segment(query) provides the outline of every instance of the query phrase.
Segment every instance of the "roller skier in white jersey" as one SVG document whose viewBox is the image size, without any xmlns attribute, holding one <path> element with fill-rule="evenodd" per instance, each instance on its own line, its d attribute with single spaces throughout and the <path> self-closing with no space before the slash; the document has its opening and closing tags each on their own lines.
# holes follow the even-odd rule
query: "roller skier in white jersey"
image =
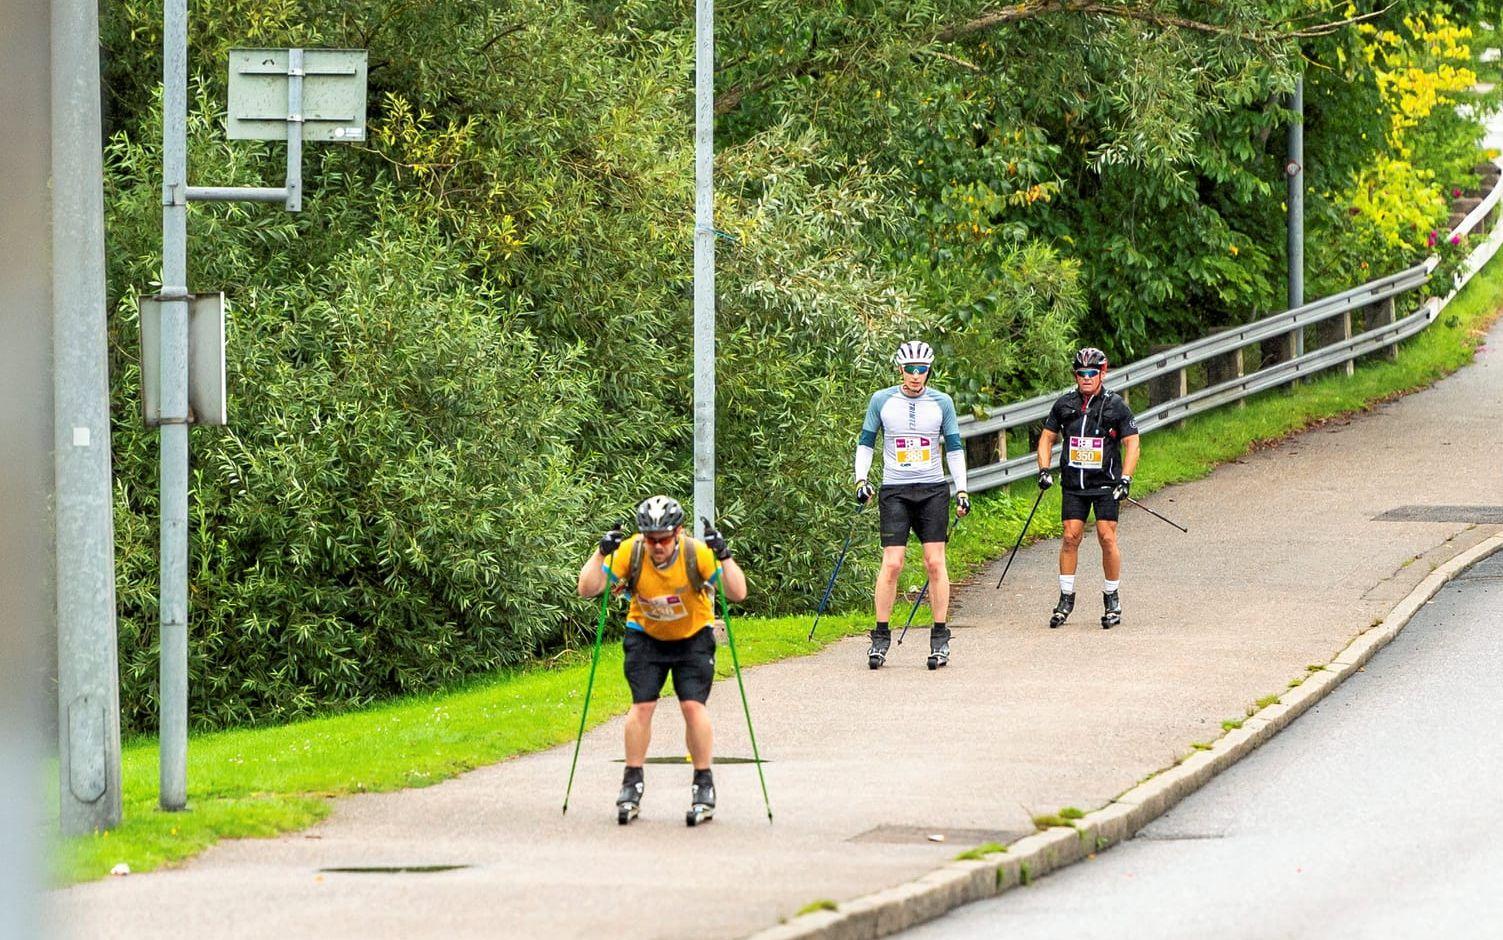
<svg viewBox="0 0 1503 940">
<path fill-rule="evenodd" d="M 870 399 L 855 455 L 856 499 L 863 504 L 878 496 L 883 561 L 875 586 L 875 627 L 872 631 L 867 665 L 874 670 L 884 665 L 891 643 L 890 619 L 910 532 L 919 538 L 929 579 L 929 596 L 933 620 L 927 664 L 931 670 L 946 666 L 950 657 L 948 616 L 949 586 L 946 558 L 950 493 L 941 462 L 942 451 L 955 483 L 956 517 L 969 513 L 964 450 L 951 397 L 928 386 L 934 362 L 933 350 L 924 342 L 903 342 L 894 357 L 901 383 L 875 393 Z M 879 492 L 868 481 L 878 432 L 883 436 L 883 476 Z"/>
</svg>

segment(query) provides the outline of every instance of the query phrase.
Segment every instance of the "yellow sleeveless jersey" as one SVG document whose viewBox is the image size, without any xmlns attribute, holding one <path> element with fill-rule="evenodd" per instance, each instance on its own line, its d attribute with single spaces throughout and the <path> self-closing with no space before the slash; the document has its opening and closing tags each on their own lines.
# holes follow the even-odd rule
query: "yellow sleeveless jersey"
<svg viewBox="0 0 1503 940">
<path fill-rule="evenodd" d="M 678 551 L 663 570 L 655 567 L 645 545 L 637 586 L 625 585 L 630 594 L 628 628 L 634 627 L 659 640 L 680 640 L 695 634 L 713 622 L 714 579 L 720 575 L 720 566 L 712 551 L 702 543 L 681 536 Z M 634 534 L 624 541 L 604 567 L 613 586 L 628 578 L 632 553 L 640 534 Z M 696 594 L 690 585 L 684 557 L 691 546 L 705 584 L 703 591 Z"/>
</svg>

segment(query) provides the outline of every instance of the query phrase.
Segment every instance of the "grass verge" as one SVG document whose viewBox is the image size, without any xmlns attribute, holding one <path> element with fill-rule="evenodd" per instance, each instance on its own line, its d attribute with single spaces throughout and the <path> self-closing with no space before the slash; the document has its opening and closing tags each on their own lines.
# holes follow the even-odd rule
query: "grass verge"
<svg viewBox="0 0 1503 940">
<path fill-rule="evenodd" d="M 54 879 L 61 884 L 98 878 L 122 861 L 137 873 L 187 858 L 222 838 L 267 836 L 308 826 L 328 814 L 330 799 L 342 795 L 431 785 L 473 768 L 570 741 L 577 729 L 589 664 L 587 651 L 574 651 L 546 665 L 499 674 L 456 689 L 396 701 L 379 707 L 282 726 L 194 735 L 189 753 L 190 810 L 169 815 L 155 809 L 157 745 L 152 738 L 128 742 L 123 754 L 124 823 L 115 831 L 59 841 L 54 855 Z M 1492 265 L 1478 275 L 1432 326 L 1402 347 L 1395 361 L 1366 362 L 1353 377 L 1334 375 L 1261 395 L 1245 405 L 1188 420 L 1183 427 L 1149 435 L 1133 489 L 1140 494 L 1205 476 L 1217 465 L 1319 423 L 1427 386 L 1470 361 L 1483 333 L 1503 305 L 1503 265 Z M 961 581 L 1013 544 L 1037 493 L 1027 482 L 976 498 L 976 509 L 957 531 L 949 555 L 952 576 Z M 734 620 L 741 662 L 748 666 L 812 652 L 868 627 L 868 611 L 826 615 L 814 643 L 807 642 L 808 616 Z M 590 711 L 591 727 L 624 711 L 630 702 L 620 675 L 620 647 L 605 647 Z M 1031 541 L 1059 535 L 1058 488 L 1047 493 L 1030 529 Z M 924 578 L 916 562 L 903 581 L 915 588 Z M 721 675 L 729 675 L 730 658 L 721 656 Z M 908 615 L 901 602 L 893 620 Z M 926 610 L 914 622 L 929 623 Z"/>
</svg>

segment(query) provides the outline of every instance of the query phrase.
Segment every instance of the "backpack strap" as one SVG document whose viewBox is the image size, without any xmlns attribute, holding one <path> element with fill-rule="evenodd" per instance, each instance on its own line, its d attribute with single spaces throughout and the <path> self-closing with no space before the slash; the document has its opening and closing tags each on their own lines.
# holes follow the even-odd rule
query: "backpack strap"
<svg viewBox="0 0 1503 940">
<path fill-rule="evenodd" d="M 696 594 L 703 593 L 706 589 L 706 582 L 698 566 L 698 549 L 701 543 L 694 538 L 685 536 L 681 539 L 680 552 L 684 563 L 687 580 L 692 592 Z M 622 584 L 635 595 L 638 580 L 642 572 L 645 552 L 645 540 L 638 537 L 633 546 L 627 577 Z"/>
</svg>

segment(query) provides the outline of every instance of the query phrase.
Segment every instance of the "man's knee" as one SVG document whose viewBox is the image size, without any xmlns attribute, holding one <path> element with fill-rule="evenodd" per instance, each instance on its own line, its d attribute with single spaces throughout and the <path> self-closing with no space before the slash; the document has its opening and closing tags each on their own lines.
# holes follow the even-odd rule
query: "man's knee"
<svg viewBox="0 0 1503 940">
<path fill-rule="evenodd" d="M 1117 541 L 1117 534 L 1116 527 L 1103 525 L 1098 523 L 1096 532 L 1098 541 L 1103 549 L 1111 549 L 1116 547 Z"/>
<path fill-rule="evenodd" d="M 895 558 L 887 555 L 884 555 L 881 567 L 881 576 L 887 578 L 896 578 L 900 575 L 904 565 L 904 559 L 900 556 Z"/>
<path fill-rule="evenodd" d="M 1067 550 L 1077 550 L 1083 539 L 1083 529 L 1066 528 L 1063 534 L 1062 539 L 1063 547 Z"/>
<path fill-rule="evenodd" d="M 936 556 L 926 555 L 924 561 L 926 572 L 931 581 L 937 581 L 943 578 L 947 578 L 947 568 L 945 556 L 941 553 Z"/>
<path fill-rule="evenodd" d="M 656 705 L 656 701 L 648 702 L 635 703 L 631 706 L 628 717 L 633 720 L 640 721 L 650 721 L 653 715 Z"/>
</svg>

